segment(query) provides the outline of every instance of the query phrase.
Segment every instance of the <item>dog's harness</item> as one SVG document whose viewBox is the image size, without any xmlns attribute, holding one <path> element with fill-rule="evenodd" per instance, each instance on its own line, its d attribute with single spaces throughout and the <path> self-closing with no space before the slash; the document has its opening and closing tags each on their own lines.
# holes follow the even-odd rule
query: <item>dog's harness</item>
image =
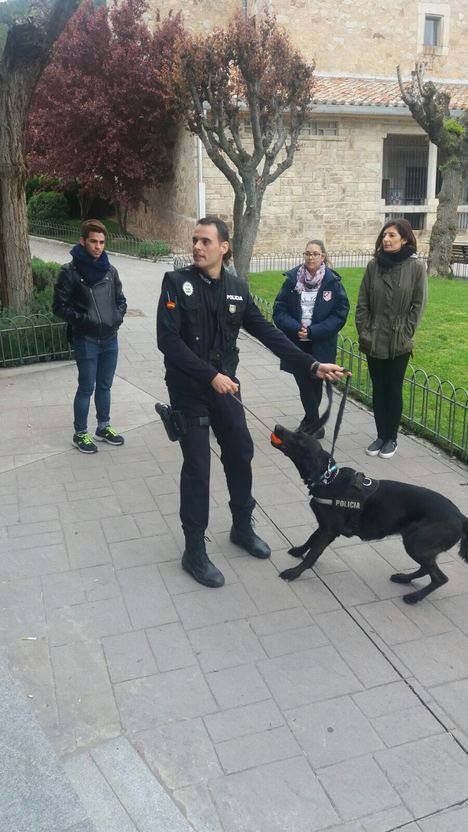
<svg viewBox="0 0 468 832">
<path fill-rule="evenodd" d="M 360 522 L 360 516 L 365 507 L 367 501 L 377 490 L 380 484 L 379 480 L 373 480 L 362 473 L 349 468 L 338 469 L 332 458 L 326 470 L 316 482 L 306 481 L 311 499 L 315 503 L 328 507 L 333 513 L 338 512 L 345 521 L 343 533 L 353 534 L 358 530 Z"/>
</svg>

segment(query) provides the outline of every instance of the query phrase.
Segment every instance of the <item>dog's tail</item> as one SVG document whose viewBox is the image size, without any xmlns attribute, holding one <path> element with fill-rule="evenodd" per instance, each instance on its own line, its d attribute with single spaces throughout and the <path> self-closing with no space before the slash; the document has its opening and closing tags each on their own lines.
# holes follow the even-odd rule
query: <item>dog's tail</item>
<svg viewBox="0 0 468 832">
<path fill-rule="evenodd" d="M 468 517 L 463 517 L 462 522 L 462 529 L 463 529 L 461 538 L 459 554 L 464 561 L 468 564 Z"/>
</svg>

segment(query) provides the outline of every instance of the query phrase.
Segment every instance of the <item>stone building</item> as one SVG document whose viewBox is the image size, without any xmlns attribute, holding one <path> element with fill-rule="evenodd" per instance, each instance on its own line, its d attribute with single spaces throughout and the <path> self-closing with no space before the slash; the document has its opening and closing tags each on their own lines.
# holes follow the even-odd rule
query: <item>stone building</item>
<svg viewBox="0 0 468 832">
<path fill-rule="evenodd" d="M 269 5 L 304 56 L 316 59 L 314 103 L 292 167 L 266 190 L 256 248 L 257 252 L 299 250 L 310 235 L 323 237 L 331 250 L 369 250 L 385 218 L 404 216 L 410 219 L 424 248 L 436 215 L 438 182 L 437 151 L 411 117 L 400 96 L 395 74 L 398 63 L 407 78 L 417 59 L 426 61 L 426 76 L 451 93 L 451 107 L 456 111 L 468 109 L 468 0 L 448 0 L 445 4 L 428 0 L 410 0 L 392 5 L 382 0 L 343 0 L 335 4 L 321 0 L 277 0 Z M 161 236 L 186 249 L 195 218 L 202 213 L 216 213 L 229 221 L 232 215 L 233 190 L 220 172 L 213 166 L 196 138 L 181 129 L 176 149 L 174 181 L 147 194 L 147 203 L 134 218 L 134 229 L 147 236 Z M 264 5 L 251 0 L 216 2 L 209 0 L 186 0 L 183 5 L 184 24 L 193 31 L 206 31 L 225 22 L 238 7 L 253 14 Z M 468 241 L 468 180 L 459 212 L 459 241 Z M 182 6 L 180 0 L 153 0 L 162 13 Z"/>
</svg>

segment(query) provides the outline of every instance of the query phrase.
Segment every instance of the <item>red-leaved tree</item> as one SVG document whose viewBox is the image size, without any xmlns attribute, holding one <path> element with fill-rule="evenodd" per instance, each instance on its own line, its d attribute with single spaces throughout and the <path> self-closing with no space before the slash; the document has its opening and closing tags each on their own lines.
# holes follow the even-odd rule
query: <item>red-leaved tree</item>
<svg viewBox="0 0 468 832">
<path fill-rule="evenodd" d="M 64 187 L 77 187 L 83 216 L 87 213 L 91 199 L 98 196 L 114 204 L 121 231 L 125 231 L 128 209 L 139 205 L 148 186 L 165 181 L 171 174 L 171 150 L 173 143 L 173 98 L 171 83 L 174 44 L 181 27 L 179 15 L 173 15 L 158 23 L 152 32 L 143 19 L 148 6 L 145 0 L 125 0 L 120 5 L 94 7 L 91 0 L 86 0 L 57 44 L 50 64 L 44 74 L 37 92 L 35 106 L 30 122 L 28 158 L 31 172 L 59 178 Z"/>
<path fill-rule="evenodd" d="M 24 157 L 24 143 L 27 122 L 35 89 L 49 58 L 51 48 L 64 29 L 81 0 L 48 0 L 42 3 L 35 3 L 31 1 L 11 9 L 11 18 L 5 25 L 0 46 L 0 306 L 20 309 L 28 299 L 33 289 L 26 210 L 25 187 L 27 172 Z"/>
<path fill-rule="evenodd" d="M 205 36 L 184 35 L 179 42 L 177 68 L 174 75 L 181 117 L 190 131 L 199 136 L 210 159 L 227 179 L 234 190 L 233 221 L 233 253 L 236 270 L 246 278 L 258 229 L 265 189 L 292 165 L 301 129 L 306 119 L 312 96 L 314 62 L 307 64 L 295 48 L 286 32 L 268 11 L 255 17 L 247 17 L 238 12 L 224 29 L 217 29 Z"/>
</svg>

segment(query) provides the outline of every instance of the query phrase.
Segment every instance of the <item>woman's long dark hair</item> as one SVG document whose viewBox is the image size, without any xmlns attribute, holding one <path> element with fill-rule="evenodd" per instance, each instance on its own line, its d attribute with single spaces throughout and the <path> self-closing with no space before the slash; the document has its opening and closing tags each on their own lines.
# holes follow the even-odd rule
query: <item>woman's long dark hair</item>
<svg viewBox="0 0 468 832">
<path fill-rule="evenodd" d="M 376 240 L 374 256 L 376 257 L 382 249 L 382 243 L 385 232 L 389 227 L 395 227 L 398 231 L 400 235 L 406 242 L 408 244 L 413 247 L 416 252 L 417 248 L 417 242 L 412 228 L 408 220 L 402 218 L 400 219 L 388 220 L 383 226 Z"/>
</svg>

